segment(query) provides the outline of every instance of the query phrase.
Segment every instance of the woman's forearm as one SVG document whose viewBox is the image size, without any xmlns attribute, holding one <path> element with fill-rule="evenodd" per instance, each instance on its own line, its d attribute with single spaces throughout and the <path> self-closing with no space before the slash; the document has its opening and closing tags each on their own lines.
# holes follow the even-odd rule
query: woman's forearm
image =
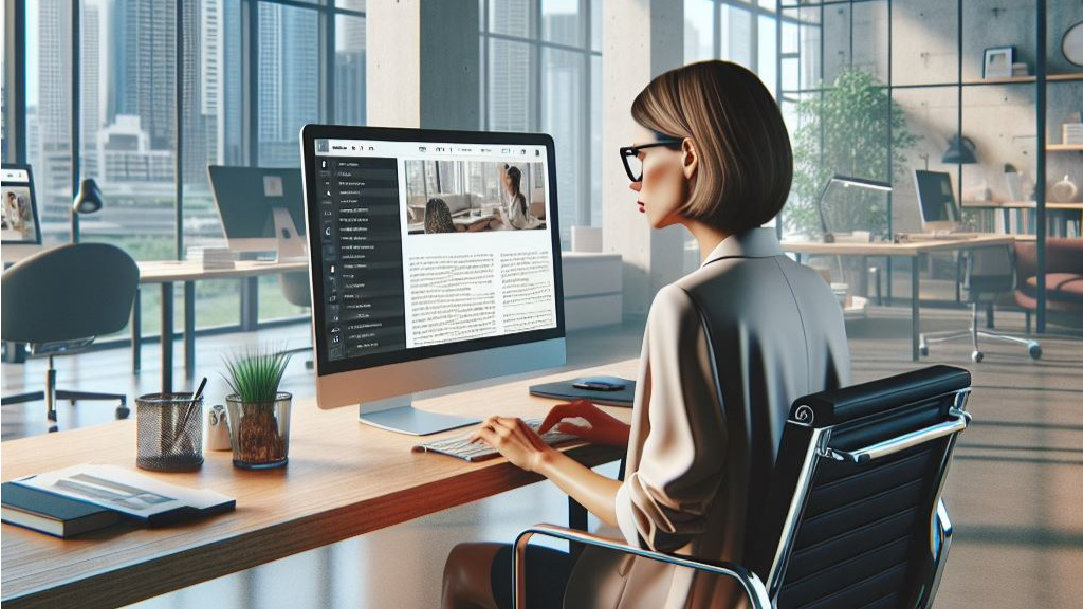
<svg viewBox="0 0 1083 609">
<path fill-rule="evenodd" d="M 553 481 L 561 490 L 580 503 L 590 512 L 599 518 L 607 525 L 617 527 L 615 499 L 622 482 L 598 474 L 576 461 L 557 451 L 551 451 L 545 455 L 536 471 Z"/>
</svg>

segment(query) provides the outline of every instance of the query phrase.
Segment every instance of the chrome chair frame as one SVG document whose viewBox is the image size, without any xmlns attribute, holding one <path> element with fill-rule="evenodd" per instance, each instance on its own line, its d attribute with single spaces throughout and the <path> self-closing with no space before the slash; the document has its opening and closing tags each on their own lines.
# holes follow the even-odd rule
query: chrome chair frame
<svg viewBox="0 0 1083 609">
<path fill-rule="evenodd" d="M 514 607 L 523 608 L 527 607 L 525 577 L 525 553 L 530 539 L 535 535 L 543 535 L 567 540 L 572 542 L 635 555 L 674 565 L 732 577 L 740 584 L 750 599 L 752 609 L 769 609 L 773 607 L 764 584 L 753 572 L 742 566 L 723 562 L 711 562 L 680 555 L 658 552 L 632 547 L 620 542 L 581 531 L 547 524 L 538 524 L 520 533 L 516 538 L 513 555 L 514 595 Z"/>
<path fill-rule="evenodd" d="M 812 429 L 813 411 L 810 406 L 797 406 L 787 423 L 812 428 L 808 446 L 773 558 L 764 578 L 749 566 L 707 561 L 686 556 L 645 550 L 627 545 L 623 541 L 604 538 L 584 532 L 546 524 L 535 525 L 519 534 L 514 545 L 513 562 L 515 608 L 526 608 L 525 555 L 527 544 L 536 533 L 647 558 L 671 564 L 729 576 L 737 580 L 749 597 L 754 609 L 775 608 L 780 593 L 799 525 L 812 488 L 813 477 L 821 461 L 828 460 L 861 464 L 871 462 L 937 439 L 948 437 L 948 444 L 938 469 L 939 477 L 935 482 L 935 499 L 929 518 L 929 546 L 931 550 L 929 577 L 918 589 L 909 606 L 924 609 L 932 606 L 946 562 L 953 531 L 951 520 L 940 497 L 959 434 L 966 430 L 972 418 L 965 409 L 970 386 L 941 394 L 931 399 L 938 399 L 953 395 L 948 419 L 909 433 L 845 452 L 831 445 L 833 432 L 849 422 Z"/>
</svg>

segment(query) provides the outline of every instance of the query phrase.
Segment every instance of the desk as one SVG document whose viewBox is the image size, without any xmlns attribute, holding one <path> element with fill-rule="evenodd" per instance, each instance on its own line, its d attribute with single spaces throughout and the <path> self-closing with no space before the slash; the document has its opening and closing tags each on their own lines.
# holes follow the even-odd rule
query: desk
<svg viewBox="0 0 1083 609">
<path fill-rule="evenodd" d="M 783 241 L 781 245 L 785 252 L 796 254 L 799 262 L 802 255 L 854 255 L 870 257 L 909 257 L 912 261 L 911 335 L 912 341 L 912 361 L 919 362 L 920 309 L 919 305 L 920 291 L 920 264 L 922 256 L 934 252 L 958 251 L 981 246 L 1013 243 L 1014 237 L 1008 235 L 979 235 L 972 238 L 913 241 L 899 243 L 877 242 L 844 242 L 828 243 L 808 241 Z"/>
<path fill-rule="evenodd" d="M 186 474 L 147 474 L 175 484 L 211 489 L 237 498 L 237 512 L 161 529 L 107 529 L 68 541 L 6 524 L 2 525 L 2 582 L 4 607 L 100 607 L 125 605 L 208 580 L 523 486 L 541 480 L 499 458 L 474 464 L 441 455 L 410 453 L 418 438 L 383 431 L 357 422 L 357 408 L 320 411 L 311 398 L 294 403 L 289 465 L 280 471 L 256 472 L 234 469 L 230 452 L 207 452 L 201 472 Z M 135 468 L 135 422 L 128 420 L 3 443 L 2 479 L 6 480 L 87 462 L 110 463 Z M 635 378 L 637 359 L 584 370 L 565 371 L 421 401 L 417 405 L 435 412 L 542 417 L 556 401 L 528 396 L 528 385 L 602 373 Z M 576 459 L 590 467 L 621 458 L 624 449 L 579 444 L 565 450 Z M 630 412 L 628 408 L 602 407 L 627 422 Z"/>
<path fill-rule="evenodd" d="M 185 323 L 183 336 L 186 374 L 191 375 L 195 367 L 195 302 L 194 285 L 197 280 L 244 278 L 295 271 L 308 271 L 308 261 L 275 262 L 271 261 L 237 261 L 233 269 L 204 269 L 200 261 L 138 261 L 141 284 L 161 283 L 161 392 L 172 392 L 173 283 L 184 282 Z M 131 331 L 133 372 L 139 370 L 141 358 L 141 306 L 138 293 L 132 311 Z"/>
</svg>

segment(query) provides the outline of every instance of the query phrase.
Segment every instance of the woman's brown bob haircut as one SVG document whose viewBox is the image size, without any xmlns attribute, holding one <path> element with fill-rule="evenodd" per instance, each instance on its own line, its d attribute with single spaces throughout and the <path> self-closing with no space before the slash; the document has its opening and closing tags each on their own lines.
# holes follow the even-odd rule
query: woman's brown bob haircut
<svg viewBox="0 0 1083 609">
<path fill-rule="evenodd" d="M 656 132 L 677 138 L 691 138 L 700 157 L 693 190 L 687 202 L 678 212 L 684 217 L 704 222 L 728 234 L 736 234 L 761 225 L 777 215 L 787 200 L 792 178 L 792 154 L 788 132 L 775 101 L 755 74 L 733 62 L 714 60 L 698 62 L 666 72 L 654 78 L 632 103 L 631 114 L 637 123 Z"/>
</svg>

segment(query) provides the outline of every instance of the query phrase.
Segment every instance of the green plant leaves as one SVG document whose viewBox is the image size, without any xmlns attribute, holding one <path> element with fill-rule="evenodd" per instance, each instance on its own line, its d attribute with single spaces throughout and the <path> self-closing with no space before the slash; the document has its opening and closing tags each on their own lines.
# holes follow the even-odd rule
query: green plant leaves
<svg viewBox="0 0 1083 609">
<path fill-rule="evenodd" d="M 290 354 L 268 348 L 255 347 L 245 349 L 222 359 L 228 373 L 221 375 L 232 391 L 240 397 L 242 403 L 249 404 L 274 402 L 277 396 L 278 388 L 285 370 L 291 358 Z"/>
<path fill-rule="evenodd" d="M 812 237 L 820 234 L 819 218 L 815 205 L 821 189 L 834 174 L 879 180 L 898 181 L 905 179 L 911 169 L 907 162 L 906 151 L 922 139 L 908 130 L 903 112 L 873 75 L 859 70 L 848 70 L 841 73 L 829 87 L 796 102 L 799 124 L 794 133 L 794 174 L 791 198 L 783 215 L 790 230 Z M 831 231 L 867 230 L 875 234 L 886 234 L 887 220 L 884 194 L 863 189 L 832 189 L 828 194 L 824 210 Z M 888 176 L 889 154 L 894 175 Z M 888 139 L 890 123 L 891 144 Z"/>
</svg>

